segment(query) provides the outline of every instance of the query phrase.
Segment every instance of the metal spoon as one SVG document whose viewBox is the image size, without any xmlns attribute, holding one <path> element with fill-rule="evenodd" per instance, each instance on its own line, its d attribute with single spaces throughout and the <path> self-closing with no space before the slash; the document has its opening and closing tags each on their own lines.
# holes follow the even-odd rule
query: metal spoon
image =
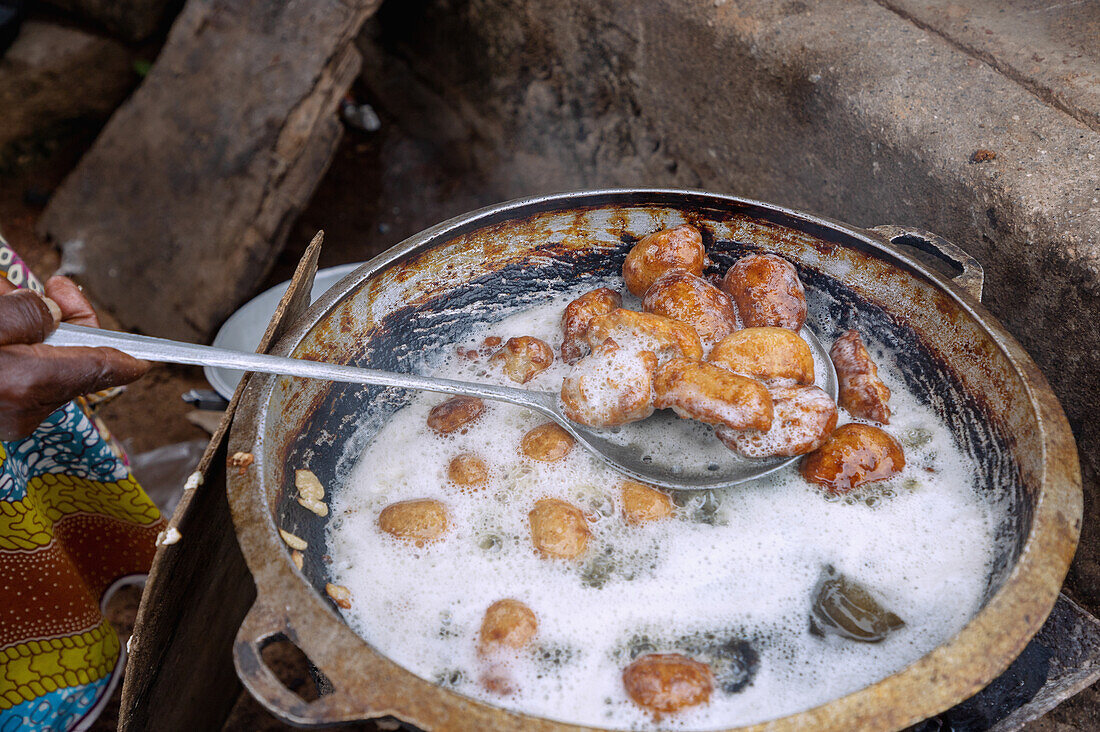
<svg viewBox="0 0 1100 732">
<path fill-rule="evenodd" d="M 646 420 L 607 430 L 595 430 L 571 421 L 561 411 L 558 394 L 495 385 L 467 382 L 243 352 L 72 325 L 62 323 L 46 341 L 50 346 L 109 346 L 144 360 L 182 364 L 222 367 L 236 370 L 472 396 L 519 405 L 543 414 L 562 426 L 586 449 L 619 472 L 646 483 L 674 490 L 708 490 L 744 483 L 780 469 L 799 458 L 746 459 L 734 453 L 716 439 L 707 425 L 678 418 L 670 411 L 659 411 Z M 804 327 L 800 334 L 810 346 L 816 362 L 825 366 L 825 383 L 817 384 L 835 400 L 838 393 L 838 381 L 827 351 L 809 329 Z"/>
</svg>

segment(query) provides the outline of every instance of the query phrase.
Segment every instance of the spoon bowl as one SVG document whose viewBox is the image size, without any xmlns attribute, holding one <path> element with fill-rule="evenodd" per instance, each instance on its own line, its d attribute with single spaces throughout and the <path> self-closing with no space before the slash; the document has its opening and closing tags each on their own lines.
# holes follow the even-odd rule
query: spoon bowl
<svg viewBox="0 0 1100 732">
<path fill-rule="evenodd" d="M 572 435 L 584 448 L 617 471 L 645 483 L 673 490 L 708 490 L 740 484 L 774 472 L 792 463 L 797 457 L 754 459 L 741 457 L 717 441 L 708 425 L 676 417 L 671 411 L 661 410 L 647 419 L 610 429 L 593 429 L 569 420 L 562 411 L 558 394 L 511 387 L 429 377 L 230 350 L 61 323 L 45 342 L 52 346 L 113 347 L 141 360 L 227 368 L 245 371 L 463 395 L 504 402 L 532 409 L 550 418 Z M 803 327 L 799 335 L 810 345 L 816 364 L 825 365 L 825 382 L 818 385 L 836 401 L 839 383 L 828 352 L 808 327 Z"/>
</svg>

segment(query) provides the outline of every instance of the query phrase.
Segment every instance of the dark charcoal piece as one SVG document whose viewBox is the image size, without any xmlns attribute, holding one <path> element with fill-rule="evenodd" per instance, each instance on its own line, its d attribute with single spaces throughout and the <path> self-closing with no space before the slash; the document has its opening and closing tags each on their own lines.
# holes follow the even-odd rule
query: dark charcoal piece
<svg viewBox="0 0 1100 732">
<path fill-rule="evenodd" d="M 712 654 L 708 654 L 707 659 L 712 669 L 717 685 L 723 692 L 731 694 L 739 692 L 752 683 L 759 667 L 759 656 L 750 643 L 741 639 L 732 639 L 721 645 L 714 647 Z"/>
<path fill-rule="evenodd" d="M 832 567 L 828 567 L 822 580 L 819 584 L 810 618 L 810 631 L 816 635 L 834 634 L 853 640 L 871 643 L 880 642 L 891 632 L 904 626 L 904 621 L 895 614 L 882 607 L 866 588 L 836 572 Z"/>
<path fill-rule="evenodd" d="M 1050 663 L 1055 652 L 1038 641 L 1032 641 L 1005 672 L 979 693 L 945 712 L 911 727 L 905 732 L 983 732 L 1032 699 L 1046 682 L 1050 669 Z"/>
<path fill-rule="evenodd" d="M 729 694 L 738 693 L 751 684 L 759 668 L 759 655 L 752 645 L 744 639 L 724 633 L 705 632 L 679 638 L 673 645 L 697 660 L 705 662 L 711 667 L 717 687 Z"/>
<path fill-rule="evenodd" d="M 0 56 L 3 56 L 18 34 L 19 29 L 25 13 L 25 2 L 21 0 L 2 0 L 0 4 Z"/>
</svg>

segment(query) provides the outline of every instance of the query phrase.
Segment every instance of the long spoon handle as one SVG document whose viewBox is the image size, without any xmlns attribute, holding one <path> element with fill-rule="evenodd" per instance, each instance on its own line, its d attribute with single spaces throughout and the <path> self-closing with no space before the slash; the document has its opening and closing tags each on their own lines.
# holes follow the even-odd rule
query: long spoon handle
<svg viewBox="0 0 1100 732">
<path fill-rule="evenodd" d="M 159 362 L 217 367 L 246 371 L 317 379 L 348 383 L 356 383 L 430 391 L 439 393 L 468 395 L 525 406 L 549 415 L 553 415 L 556 395 L 501 386 L 435 378 L 261 354 L 250 353 L 186 343 L 159 338 L 104 330 L 62 323 L 45 341 L 50 346 L 65 346 L 112 347 L 139 359 Z"/>
</svg>

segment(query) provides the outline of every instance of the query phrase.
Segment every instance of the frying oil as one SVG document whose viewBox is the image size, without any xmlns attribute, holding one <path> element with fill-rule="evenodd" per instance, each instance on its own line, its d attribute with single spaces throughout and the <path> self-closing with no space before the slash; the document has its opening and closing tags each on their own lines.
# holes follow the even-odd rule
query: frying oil
<svg viewBox="0 0 1100 732">
<path fill-rule="evenodd" d="M 560 462 L 537 462 L 519 453 L 521 436 L 546 419 L 521 408 L 492 402 L 464 431 L 441 437 L 426 427 L 427 412 L 445 398 L 424 392 L 395 414 L 363 451 L 345 486 L 334 494 L 328 536 L 333 581 L 352 591 L 346 621 L 375 649 L 420 676 L 486 702 L 531 715 L 591 726 L 634 729 L 710 729 L 761 722 L 804 710 L 859 689 L 902 669 L 957 633 L 978 610 L 991 565 L 997 508 L 979 496 L 972 477 L 976 472 L 942 421 L 903 387 L 888 353 L 878 357 L 880 374 L 893 392 L 890 431 L 905 447 L 907 465 L 902 474 L 851 497 L 837 499 L 803 480 L 793 466 L 752 483 L 712 493 L 681 496 L 675 518 L 642 525 L 626 525 L 619 512 L 619 477 L 577 446 Z M 689 638 L 747 642 L 757 656 L 750 682 L 732 694 L 717 687 L 708 704 L 656 719 L 627 698 L 620 673 L 638 652 L 684 652 Z M 816 586 L 828 566 L 869 589 L 885 607 L 904 619 L 905 626 L 876 645 L 811 634 L 809 621 Z M 578 561 L 545 560 L 533 551 L 527 517 L 536 500 L 546 497 L 563 498 L 588 513 L 592 535 L 586 554 Z M 534 644 L 514 657 L 489 664 L 475 650 L 485 608 L 504 597 L 528 604 L 539 620 Z M 376 524 L 380 510 L 391 502 L 432 497 L 446 504 L 450 526 L 443 540 L 419 548 L 383 533 Z M 580 290 L 542 306 L 516 313 L 471 335 L 457 347 L 476 348 L 487 337 L 537 336 L 559 351 L 561 310 Z M 513 385 L 483 358 L 473 362 L 451 350 L 433 372 L 438 376 Z M 490 466 L 488 485 L 466 493 L 447 481 L 447 463 L 460 453 L 476 453 Z M 525 385 L 531 390 L 557 391 L 569 367 L 559 360 Z M 488 691 L 482 683 L 486 675 L 505 676 L 514 692 L 506 696 Z"/>
</svg>

